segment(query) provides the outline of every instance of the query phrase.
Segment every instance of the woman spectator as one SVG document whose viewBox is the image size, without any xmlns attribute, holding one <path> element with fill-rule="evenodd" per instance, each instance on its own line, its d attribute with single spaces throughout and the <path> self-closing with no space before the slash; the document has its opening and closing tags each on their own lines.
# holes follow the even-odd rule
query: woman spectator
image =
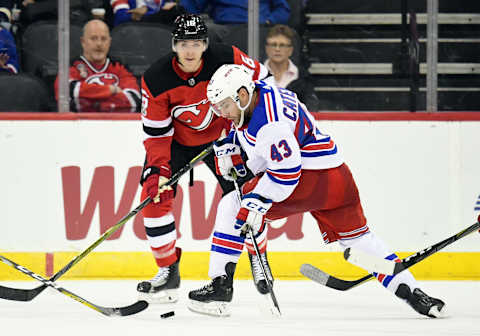
<svg viewBox="0 0 480 336">
<path fill-rule="evenodd" d="M 293 42 L 296 34 L 292 29 L 285 25 L 276 25 L 269 30 L 266 39 L 266 49 L 267 59 L 264 64 L 274 77 L 274 85 L 288 89 L 296 93 L 300 101 L 304 102 L 310 111 L 316 111 L 319 107 L 319 100 L 315 92 L 307 71 L 299 65 L 295 65 L 290 58 L 293 54 L 294 48 Z"/>
</svg>

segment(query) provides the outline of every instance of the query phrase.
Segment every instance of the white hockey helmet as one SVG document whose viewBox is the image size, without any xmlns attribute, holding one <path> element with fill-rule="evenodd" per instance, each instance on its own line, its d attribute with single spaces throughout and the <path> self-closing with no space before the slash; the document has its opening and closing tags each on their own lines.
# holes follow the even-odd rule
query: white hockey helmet
<svg viewBox="0 0 480 336">
<path fill-rule="evenodd" d="M 244 120 L 244 112 L 251 102 L 255 88 L 255 84 L 252 78 L 252 71 L 243 66 L 235 64 L 225 64 L 218 68 L 212 77 L 207 87 L 207 97 L 212 105 L 217 104 L 227 98 L 231 98 L 236 104 L 241 111 L 241 116 L 239 124 L 237 127 L 242 127 Z M 245 88 L 249 94 L 249 99 L 247 104 L 243 108 L 240 104 L 240 99 L 238 93 L 241 88 Z M 219 115 L 218 111 L 214 108 L 215 113 Z"/>
</svg>

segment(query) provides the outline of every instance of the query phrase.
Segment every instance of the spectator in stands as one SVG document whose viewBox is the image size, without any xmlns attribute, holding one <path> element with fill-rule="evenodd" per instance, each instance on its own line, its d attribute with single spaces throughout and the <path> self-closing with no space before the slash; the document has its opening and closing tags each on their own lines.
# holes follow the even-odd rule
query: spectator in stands
<svg viewBox="0 0 480 336">
<path fill-rule="evenodd" d="M 102 20 L 91 20 L 84 26 L 81 41 L 83 51 L 81 56 L 75 60 L 70 68 L 70 104 L 72 111 L 85 112 L 133 112 L 138 111 L 141 103 L 139 88 L 135 77 L 120 63 L 109 58 L 108 54 L 111 43 L 111 39 L 108 26 Z M 58 76 L 55 85 L 56 97 L 58 101 Z"/>
<path fill-rule="evenodd" d="M 180 4 L 185 8 L 187 12 L 195 14 L 203 13 L 208 10 L 209 15 L 213 20 L 215 24 L 240 24 L 248 22 L 248 0 L 180 0 Z M 287 24 L 290 14 L 290 7 L 287 0 L 259 0 L 259 20 L 261 24 Z"/>
<path fill-rule="evenodd" d="M 5 29 L 4 27 L 0 25 L 0 72 L 18 73 L 19 65 L 18 66 L 17 52 L 15 42 L 13 37 L 9 30 Z"/>
<path fill-rule="evenodd" d="M 14 38 L 9 29 L 11 25 L 10 21 L 11 19 L 11 1 L 0 0 L 0 73 L 6 72 L 15 74 L 18 73 L 19 66 L 18 65 L 17 51 Z"/>
<path fill-rule="evenodd" d="M 267 59 L 264 64 L 273 76 L 275 85 L 284 88 L 286 88 L 296 93 L 300 101 L 304 102 L 310 111 L 316 111 L 319 107 L 319 100 L 315 92 L 308 73 L 306 69 L 298 65 L 298 67 L 294 64 L 290 58 L 292 55 L 294 48 L 293 42 L 295 38 L 295 33 L 292 29 L 285 25 L 275 25 L 267 32 L 265 50 L 266 48 Z"/>
<path fill-rule="evenodd" d="M 12 9 L 14 4 L 14 0 L 0 0 L 0 26 L 4 27 L 6 30 L 10 30 L 12 18 Z"/>
<path fill-rule="evenodd" d="M 109 0 L 114 14 L 114 26 L 122 23 L 134 21 L 153 22 L 168 24 L 172 24 L 177 16 L 185 13 L 184 7 L 177 5 L 176 0 Z"/>
</svg>

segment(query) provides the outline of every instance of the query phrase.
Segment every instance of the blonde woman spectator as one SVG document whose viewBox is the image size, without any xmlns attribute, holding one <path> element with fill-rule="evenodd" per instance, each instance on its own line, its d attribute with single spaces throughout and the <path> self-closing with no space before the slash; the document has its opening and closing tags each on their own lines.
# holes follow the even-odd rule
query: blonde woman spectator
<svg viewBox="0 0 480 336">
<path fill-rule="evenodd" d="M 296 93 L 300 101 L 304 102 L 310 111 L 316 111 L 319 106 L 319 101 L 316 95 L 307 71 L 300 66 L 295 65 L 290 58 L 293 54 L 294 48 L 295 33 L 292 29 L 285 25 L 276 25 L 271 28 L 267 34 L 265 47 L 266 51 L 267 59 L 264 64 L 274 77 L 274 84 L 279 87 L 286 88 Z"/>
</svg>

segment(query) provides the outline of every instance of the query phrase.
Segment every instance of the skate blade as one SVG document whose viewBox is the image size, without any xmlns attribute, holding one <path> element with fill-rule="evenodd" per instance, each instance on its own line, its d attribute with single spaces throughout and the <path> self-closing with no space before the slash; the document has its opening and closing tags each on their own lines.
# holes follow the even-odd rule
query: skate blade
<svg viewBox="0 0 480 336">
<path fill-rule="evenodd" d="M 271 299 L 269 294 L 262 294 L 263 299 L 261 301 L 258 306 L 261 313 L 263 315 L 267 316 L 280 317 L 281 315 L 279 311 L 274 305 Z"/>
<path fill-rule="evenodd" d="M 148 293 L 138 292 L 138 296 L 139 300 L 144 300 L 152 304 L 157 304 L 174 303 L 178 301 L 178 290 L 176 289 L 172 289 L 168 290 L 163 290 L 156 293 Z"/>
<path fill-rule="evenodd" d="M 428 316 L 435 318 L 442 318 L 446 317 L 446 315 L 445 304 L 439 311 L 438 306 L 435 306 L 431 307 L 428 313 Z"/>
<path fill-rule="evenodd" d="M 212 316 L 219 317 L 227 317 L 231 315 L 228 302 L 212 302 L 206 303 L 198 301 L 193 300 L 189 300 L 187 307 L 193 312 Z"/>
</svg>

